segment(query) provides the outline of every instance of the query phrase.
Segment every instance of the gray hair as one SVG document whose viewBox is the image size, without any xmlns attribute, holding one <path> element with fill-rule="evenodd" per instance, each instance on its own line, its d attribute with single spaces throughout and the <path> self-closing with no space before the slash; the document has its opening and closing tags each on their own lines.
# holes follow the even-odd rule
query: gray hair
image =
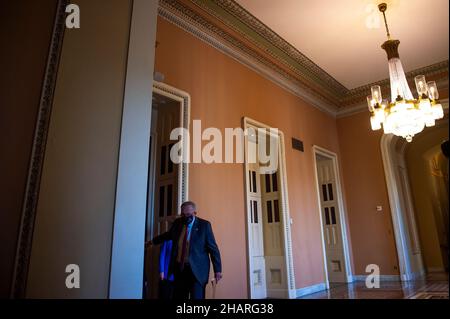
<svg viewBox="0 0 450 319">
<path fill-rule="evenodd" d="M 181 209 L 186 206 L 191 206 L 196 212 L 196 204 L 192 201 L 186 201 L 181 204 Z"/>
</svg>

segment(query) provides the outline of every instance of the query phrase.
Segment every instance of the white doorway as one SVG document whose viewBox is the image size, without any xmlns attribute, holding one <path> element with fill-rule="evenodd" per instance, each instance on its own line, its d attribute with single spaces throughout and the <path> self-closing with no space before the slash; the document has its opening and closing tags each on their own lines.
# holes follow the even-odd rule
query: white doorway
<svg viewBox="0 0 450 319">
<path fill-rule="evenodd" d="M 320 213 L 322 244 L 324 260 L 324 273 L 327 289 L 330 283 L 346 283 L 352 281 L 352 276 L 347 231 L 347 220 L 344 209 L 336 154 L 314 145 L 313 150 L 315 169 L 316 183 Z"/>
<path fill-rule="evenodd" d="M 419 228 L 416 219 L 416 214 L 412 192 L 405 157 L 406 150 L 409 144 L 406 140 L 391 134 L 384 134 L 381 139 L 380 143 L 390 207 L 398 259 L 400 276 L 402 281 L 414 280 L 422 277 L 426 274 L 426 270 L 422 248 L 420 244 Z M 448 117 L 436 122 L 436 126 L 428 129 L 415 138 L 412 143 L 425 136 L 429 133 L 448 125 Z M 448 101 L 442 103 L 447 114 L 448 110 Z M 416 213 L 420 215 L 420 210 Z"/>
<path fill-rule="evenodd" d="M 169 230 L 173 222 L 180 213 L 180 204 L 188 199 L 188 163 L 174 164 L 170 157 L 171 148 L 179 141 L 170 140 L 170 134 L 173 129 L 180 127 L 189 129 L 189 104 L 190 98 L 188 94 L 160 82 L 154 82 L 153 89 L 152 118 L 150 140 L 150 151 L 146 229 L 146 241 Z M 160 246 L 149 246 L 145 251 L 144 280 L 144 297 L 148 299 L 158 298 L 159 266 Z"/>
<path fill-rule="evenodd" d="M 256 135 L 245 135 L 245 171 L 247 215 L 248 275 L 249 294 L 251 299 L 274 298 L 296 298 L 292 256 L 292 249 L 290 231 L 291 220 L 289 214 L 285 168 L 284 139 L 280 130 L 275 134 L 269 131 L 270 127 L 245 117 L 243 126 L 246 131 L 250 128 L 257 132 L 258 129 L 264 129 L 266 141 L 274 140 L 278 144 L 277 155 L 278 165 L 270 171 L 261 170 L 259 155 L 260 141 Z M 249 150 L 254 150 L 255 158 L 251 159 Z"/>
<path fill-rule="evenodd" d="M 415 217 L 414 209 L 404 155 L 405 148 L 407 144 L 406 140 L 401 139 L 391 134 L 384 134 L 381 139 L 380 143 L 388 193 L 398 258 L 400 277 L 401 281 L 407 281 L 416 279 L 422 277 L 425 273 L 422 257 L 418 232 Z"/>
<path fill-rule="evenodd" d="M 404 140 L 392 134 L 383 134 L 380 144 L 382 158 L 390 207 L 399 266 L 400 278 L 403 281 L 415 280 L 424 276 L 426 272 L 420 245 L 419 234 L 416 220 L 415 211 L 408 174 L 405 161 L 405 153 L 408 143 Z M 437 121 L 435 128 L 442 126 L 448 126 L 448 99 L 441 100 L 444 109 L 445 115 L 444 119 Z M 426 131 L 422 132 L 419 138 L 433 129 L 429 127 Z"/>
</svg>

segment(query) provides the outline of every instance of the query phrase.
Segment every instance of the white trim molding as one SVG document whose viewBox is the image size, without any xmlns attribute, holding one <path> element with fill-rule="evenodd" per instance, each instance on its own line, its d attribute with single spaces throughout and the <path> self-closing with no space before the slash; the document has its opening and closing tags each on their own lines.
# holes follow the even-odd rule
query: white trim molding
<svg viewBox="0 0 450 319">
<path fill-rule="evenodd" d="M 171 100 L 179 103 L 179 111 L 180 121 L 178 127 L 190 130 L 190 119 L 191 99 L 190 94 L 167 84 L 155 80 L 153 83 L 153 98 L 155 98 L 155 94 L 163 96 Z M 155 201 L 155 166 L 156 143 L 151 143 L 152 148 L 151 153 L 150 165 L 148 195 L 148 213 L 146 234 L 147 238 L 152 238 L 155 236 L 153 227 L 155 213 L 153 208 Z M 179 204 L 177 207 L 177 215 L 181 214 L 181 204 L 189 199 L 189 163 L 184 161 L 176 166 L 178 166 L 178 183 L 177 202 Z M 156 137 L 157 123 L 157 117 L 153 113 L 152 120 L 152 125 L 151 129 L 153 137 Z M 189 147 L 183 144 L 182 152 L 187 152 L 189 155 Z"/>
<path fill-rule="evenodd" d="M 278 296 L 281 298 L 287 298 L 291 299 L 296 298 L 295 278 L 294 269 L 292 247 L 291 230 L 290 226 L 291 222 L 289 206 L 288 191 L 288 187 L 286 169 L 284 135 L 282 131 L 278 130 L 279 145 L 278 156 L 280 177 L 281 201 L 282 222 L 284 231 L 283 232 L 285 265 L 286 267 L 287 287 L 279 290 L 277 293 L 284 292 L 283 296 Z M 251 272 L 253 268 L 252 263 L 252 258 L 250 258 L 251 244 L 249 237 L 251 233 L 251 226 L 249 222 L 249 218 L 246 218 L 247 251 L 249 298 L 252 298 L 253 288 L 252 290 L 250 276 L 252 276 Z M 269 129 L 272 127 L 247 117 L 243 117 L 242 121 L 243 129 L 245 130 L 249 127 L 253 127 Z M 248 162 L 246 157 L 244 169 L 246 196 L 247 199 L 247 192 L 249 184 L 247 170 L 248 172 Z M 246 199 L 247 212 L 246 216 L 250 216 L 250 210 L 248 206 L 248 200 Z M 247 150 L 248 137 L 245 135 L 245 150 Z"/>
<path fill-rule="evenodd" d="M 321 283 L 309 286 L 308 286 L 301 288 L 296 289 L 296 298 L 299 298 L 308 295 L 323 291 L 328 289 L 326 283 Z"/>
<path fill-rule="evenodd" d="M 180 127 L 190 130 L 190 121 L 191 99 L 190 94 L 181 90 L 161 82 L 154 81 L 153 86 L 153 92 L 169 98 L 176 101 L 180 102 Z M 189 199 L 189 164 L 183 161 L 179 166 L 178 177 L 178 185 L 180 190 L 178 193 L 178 203 L 180 203 L 178 210 L 180 210 L 180 205 Z M 185 150 L 185 151 L 189 152 L 189 150 Z"/>
<path fill-rule="evenodd" d="M 409 189 L 405 190 L 399 179 L 397 171 L 402 161 L 404 162 L 404 154 L 407 142 L 405 140 L 398 155 L 396 151 L 396 143 L 399 138 L 391 134 L 383 134 L 380 143 L 382 157 L 390 208 L 399 266 L 400 276 L 403 281 L 413 280 L 416 278 L 423 276 L 424 270 L 420 245 L 414 243 L 418 242 L 417 227 L 415 220 L 414 213 L 405 212 L 402 206 L 403 202 L 412 209 L 413 205 Z M 438 126 L 448 124 L 448 119 L 444 118 L 441 122 L 436 124 Z M 448 112 L 448 98 L 446 102 L 442 101 L 445 110 Z"/>
<path fill-rule="evenodd" d="M 381 282 L 385 282 L 400 281 L 400 275 L 380 275 L 379 278 Z M 352 281 L 357 282 L 361 281 L 365 281 L 368 275 L 355 275 L 352 277 Z"/>
<path fill-rule="evenodd" d="M 321 209 L 320 191 L 318 185 L 317 164 L 316 155 L 320 155 L 328 158 L 332 160 L 334 170 L 336 178 L 336 184 L 338 200 L 338 206 L 340 214 L 341 232 L 344 254 L 346 274 L 347 282 L 352 282 L 352 265 L 350 255 L 350 249 L 348 232 L 349 234 L 348 217 L 344 205 L 341 182 L 340 175 L 338 158 L 337 154 L 319 146 L 313 144 L 313 153 L 314 173 L 319 211 L 319 215 L 321 226 L 321 235 L 322 247 L 324 262 L 324 275 L 326 287 L 329 288 L 329 283 L 327 267 L 327 261 L 323 228 L 323 223 Z"/>
<path fill-rule="evenodd" d="M 400 197 L 395 170 L 395 148 L 392 142 L 395 136 L 391 134 L 384 134 L 380 140 L 383 164 L 385 175 L 392 221 L 393 226 L 398 258 L 400 275 L 402 280 L 406 281 L 410 279 L 412 274 L 411 263 L 409 255 L 410 246 L 408 243 L 406 227 L 400 201 Z"/>
<path fill-rule="evenodd" d="M 188 6 L 181 1 L 159 0 L 159 16 L 164 19 L 242 64 L 271 81 L 280 87 L 297 96 L 322 111 L 334 117 L 346 116 L 366 109 L 365 103 L 360 103 L 365 97 L 365 90 L 370 91 L 370 85 L 379 84 L 386 89 L 389 84 L 389 78 L 352 89 L 348 89 L 337 81 L 262 23 L 234 1 L 230 0 L 205 1 L 201 0 L 191 0 L 196 7 Z M 417 74 L 424 74 L 428 76 L 443 73 L 448 67 L 448 59 L 438 63 L 408 72 L 406 76 L 411 79 Z M 448 78 L 440 78 L 438 82 L 438 87 L 448 87 Z M 246 26 L 246 30 L 235 24 L 236 19 Z M 256 34 L 266 41 L 261 42 L 251 34 Z M 263 51 L 264 55 L 254 49 L 255 47 Z M 228 27 L 235 32 L 230 33 Z M 234 18 L 226 17 L 227 14 Z M 222 24 L 228 28 L 223 28 Z"/>
<path fill-rule="evenodd" d="M 212 35 L 189 17 L 180 12 L 175 12 L 166 7 L 161 3 L 158 10 L 159 16 L 207 44 L 254 71 L 282 88 L 304 100 L 320 110 L 334 117 L 335 117 L 338 110 L 336 106 L 331 104 L 324 100 L 317 97 L 308 90 L 292 79 L 286 77 L 281 74 L 272 68 L 262 63 L 252 56 L 239 49 L 231 45 L 224 40 Z"/>
<path fill-rule="evenodd" d="M 152 93 L 156 32 L 158 3 L 154 1 L 140 0 L 134 0 L 132 8 L 124 98 L 116 190 L 109 287 L 109 298 L 127 298 L 138 299 L 142 298 L 143 286 L 145 227 L 147 208 L 147 194 L 149 147 L 151 125 Z"/>
</svg>

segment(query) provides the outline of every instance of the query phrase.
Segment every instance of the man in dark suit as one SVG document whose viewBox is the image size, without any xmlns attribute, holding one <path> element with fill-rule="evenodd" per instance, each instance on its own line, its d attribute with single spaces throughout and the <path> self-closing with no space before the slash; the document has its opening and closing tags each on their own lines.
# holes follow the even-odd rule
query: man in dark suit
<svg viewBox="0 0 450 319">
<path fill-rule="evenodd" d="M 204 299 L 206 285 L 208 281 L 210 266 L 210 258 L 213 265 L 216 283 L 222 278 L 221 259 L 219 250 L 215 240 L 210 222 L 206 220 L 196 217 L 196 204 L 188 200 L 181 205 L 181 218 L 176 219 L 169 231 L 158 236 L 152 240 L 147 244 L 159 244 L 165 241 L 172 240 L 173 244 L 170 264 L 169 267 L 169 273 L 174 275 L 174 299 L 193 299 Z"/>
</svg>

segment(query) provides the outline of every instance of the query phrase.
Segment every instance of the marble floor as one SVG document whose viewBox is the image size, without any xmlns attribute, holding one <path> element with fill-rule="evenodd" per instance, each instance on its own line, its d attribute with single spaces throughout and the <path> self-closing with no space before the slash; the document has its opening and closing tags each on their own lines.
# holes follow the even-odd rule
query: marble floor
<svg viewBox="0 0 450 319">
<path fill-rule="evenodd" d="M 380 282 L 380 288 L 375 288 L 371 289 L 366 287 L 364 281 L 360 281 L 349 284 L 330 284 L 330 289 L 301 297 L 300 299 L 449 299 L 448 273 L 435 273 L 418 280 L 405 282 L 396 281 L 384 282 Z"/>
</svg>

